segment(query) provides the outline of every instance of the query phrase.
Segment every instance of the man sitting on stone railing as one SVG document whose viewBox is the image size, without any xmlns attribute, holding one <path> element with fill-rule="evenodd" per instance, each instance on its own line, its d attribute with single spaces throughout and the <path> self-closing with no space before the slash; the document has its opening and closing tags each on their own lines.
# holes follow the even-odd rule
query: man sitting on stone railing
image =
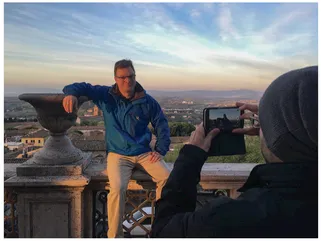
<svg viewBox="0 0 321 241">
<path fill-rule="evenodd" d="M 157 101 L 145 92 L 142 86 L 136 80 L 136 76 L 134 67 L 131 60 L 122 60 L 115 63 L 114 72 L 114 78 L 117 83 L 110 87 L 108 86 L 92 85 L 88 83 L 76 83 L 64 87 L 63 92 L 68 95 L 63 101 L 64 108 L 68 112 L 74 112 L 74 106 L 77 106 L 77 97 L 86 96 L 96 104 L 103 112 L 105 123 L 105 130 L 106 148 L 108 152 L 107 161 L 107 171 L 110 187 L 110 191 L 108 195 L 108 238 L 123 237 L 122 218 L 124 214 L 126 194 L 127 187 L 134 168 L 137 166 L 144 169 L 153 179 L 157 183 L 156 196 L 156 200 L 160 197 L 161 191 L 166 182 L 170 171 L 163 159 L 169 149 L 170 143 L 170 133 L 168 123 Z M 151 140 L 152 135 L 148 127 L 150 121 L 155 131 L 157 139 L 153 153 L 149 144 Z"/>
<path fill-rule="evenodd" d="M 258 165 L 252 171 L 245 184 L 239 191 L 243 193 L 235 200 L 228 197 L 219 197 L 204 207 L 195 211 L 196 201 L 196 187 L 200 179 L 200 172 L 205 161 L 213 138 L 218 134 L 219 130 L 215 129 L 205 137 L 204 129 L 201 124 L 191 136 L 189 145 L 185 145 L 182 149 L 162 193 L 161 199 L 157 201 L 155 217 L 152 229 L 152 237 L 318 237 L 318 104 L 318 67 L 314 66 L 288 72 L 275 80 L 266 90 L 260 102 L 259 106 L 237 103 L 240 108 L 249 110 L 253 113 L 246 113 L 240 118 L 247 119 L 254 113 L 259 114 L 260 128 L 237 129 L 233 132 L 251 135 L 260 135 L 261 145 L 261 150 L 267 164 Z"/>
</svg>

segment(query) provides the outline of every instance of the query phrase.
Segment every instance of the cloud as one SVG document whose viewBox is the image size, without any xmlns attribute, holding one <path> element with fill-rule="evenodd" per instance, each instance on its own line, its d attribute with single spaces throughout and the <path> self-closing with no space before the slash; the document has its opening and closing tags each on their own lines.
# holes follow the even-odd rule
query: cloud
<svg viewBox="0 0 321 241">
<path fill-rule="evenodd" d="M 30 12 L 19 9 L 16 9 L 15 12 L 17 12 L 19 16 L 25 19 L 25 17 L 30 18 L 35 20 L 39 20 L 39 19 L 38 15 Z"/>
<path fill-rule="evenodd" d="M 233 20 L 231 11 L 228 6 L 229 5 L 223 4 L 222 3 L 220 10 L 219 15 L 217 20 L 220 31 L 220 36 L 223 42 L 229 40 L 230 37 L 237 39 L 239 38 L 239 35 L 235 28 L 233 24 Z"/>
<path fill-rule="evenodd" d="M 236 87 L 239 83 L 233 83 L 233 79 L 238 79 L 241 74 L 249 80 L 242 83 L 255 83 L 256 88 L 265 86 L 274 76 L 289 69 L 317 63 L 317 27 L 314 22 L 317 17 L 310 5 L 303 5 L 299 8 L 287 7 L 290 5 L 268 5 L 262 4 L 260 8 L 254 5 L 228 4 L 201 3 L 197 4 L 147 3 L 126 3 L 118 4 L 107 3 L 103 4 L 74 4 L 70 5 L 60 4 L 5 4 L 5 34 L 4 38 L 5 72 L 5 83 L 12 81 L 18 82 L 18 76 L 27 76 L 39 80 L 41 75 L 50 76 L 50 80 L 70 77 L 81 80 L 93 76 L 98 80 L 104 82 L 107 75 L 112 72 L 114 62 L 122 58 L 132 58 L 144 84 L 153 85 L 146 79 L 157 77 L 154 86 L 173 86 L 176 79 L 190 81 L 184 86 L 195 86 L 192 78 L 199 80 L 198 84 L 207 88 L 212 84 L 217 87 L 232 85 Z M 262 18 L 265 8 L 274 9 L 270 17 Z M 215 84 L 206 79 L 217 76 Z M 229 80 L 219 83 L 224 77 Z M 255 82 L 256 77 L 259 81 Z"/>
<path fill-rule="evenodd" d="M 263 38 L 267 41 L 274 41 L 279 37 L 283 35 L 282 31 L 287 27 L 290 25 L 293 25 L 294 21 L 302 19 L 302 17 L 307 16 L 308 12 L 300 11 L 294 11 L 296 12 L 291 12 L 284 15 L 280 17 L 276 20 L 269 26 L 262 31 L 262 38 Z"/>
<path fill-rule="evenodd" d="M 194 9 L 193 9 L 190 14 L 192 18 L 196 18 L 200 16 L 201 14 L 198 10 Z"/>
<path fill-rule="evenodd" d="M 209 12 L 214 10 L 214 3 L 207 2 L 209 3 L 205 3 L 201 4 L 202 8 L 206 11 Z"/>
</svg>

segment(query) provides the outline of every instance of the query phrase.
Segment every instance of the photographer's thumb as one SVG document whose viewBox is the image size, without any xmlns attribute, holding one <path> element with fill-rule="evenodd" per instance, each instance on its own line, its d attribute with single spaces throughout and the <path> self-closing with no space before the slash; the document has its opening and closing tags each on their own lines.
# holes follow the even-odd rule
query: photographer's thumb
<svg viewBox="0 0 321 241">
<path fill-rule="evenodd" d="M 207 135 L 205 139 L 205 143 L 210 146 L 213 138 L 219 134 L 220 132 L 221 131 L 217 128 L 216 128 L 212 130 L 211 130 Z"/>
</svg>

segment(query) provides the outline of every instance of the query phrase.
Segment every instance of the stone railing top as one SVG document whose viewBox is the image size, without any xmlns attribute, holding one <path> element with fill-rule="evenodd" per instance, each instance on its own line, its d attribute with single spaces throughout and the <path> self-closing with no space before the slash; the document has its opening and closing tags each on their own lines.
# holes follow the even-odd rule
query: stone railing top
<svg viewBox="0 0 321 241">
<path fill-rule="evenodd" d="M 69 131 L 78 130 L 98 130 L 105 131 L 105 126 L 72 126 L 69 130 Z"/>
<path fill-rule="evenodd" d="M 241 163 L 205 163 L 202 169 L 201 174 L 201 181 L 216 181 L 220 180 L 229 181 L 245 181 L 249 175 L 252 169 L 259 164 Z M 102 163 L 93 163 L 89 165 L 85 171 L 85 175 L 91 176 L 91 181 L 107 181 L 108 179 L 106 162 Z M 151 181 L 151 178 L 144 170 L 134 169 L 132 177 L 133 180 L 144 181 Z M 167 163 L 171 171 L 173 167 L 173 163 Z"/>
<path fill-rule="evenodd" d="M 76 148 L 82 149 L 80 150 L 85 151 L 92 151 L 90 152 L 97 151 L 105 151 L 106 149 L 106 145 L 104 140 L 75 140 L 73 139 L 71 140 L 73 144 Z"/>
<path fill-rule="evenodd" d="M 209 181 L 214 180 L 246 180 L 252 169 L 259 164 L 237 163 L 205 163 L 202 169 L 201 176 L 201 180 L 205 180 Z M 101 163 L 93 162 L 86 169 L 84 174 L 91 177 L 92 181 L 108 181 L 107 171 L 107 167 L 106 162 Z M 22 164 L 20 163 L 4 163 L 4 178 L 7 179 L 11 177 L 16 175 L 16 168 Z M 152 181 L 151 177 L 144 171 L 135 168 L 131 179 L 145 181 Z M 173 163 L 167 163 L 171 171 L 173 167 Z"/>
</svg>

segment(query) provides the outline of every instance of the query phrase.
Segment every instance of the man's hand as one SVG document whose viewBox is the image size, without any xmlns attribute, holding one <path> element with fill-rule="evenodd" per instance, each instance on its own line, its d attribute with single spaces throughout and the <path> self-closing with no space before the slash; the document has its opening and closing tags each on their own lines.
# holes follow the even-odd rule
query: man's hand
<svg viewBox="0 0 321 241">
<path fill-rule="evenodd" d="M 251 119 L 252 116 L 253 118 L 253 114 L 258 114 L 258 105 L 249 104 L 238 102 L 236 102 L 236 106 L 239 107 L 240 110 L 247 110 L 249 111 L 245 113 L 240 116 L 240 119 Z M 246 128 L 238 128 L 233 130 L 232 133 L 249 135 L 252 136 L 259 135 L 260 128 L 250 127 Z"/>
<path fill-rule="evenodd" d="M 163 156 L 159 154 L 160 153 L 153 151 L 155 152 L 151 152 L 150 155 L 150 163 L 154 163 L 162 160 Z"/>
<path fill-rule="evenodd" d="M 78 109 L 78 100 L 75 96 L 70 95 L 66 96 L 63 100 L 63 106 L 65 110 L 67 113 L 71 113 L 76 110 Z"/>
<path fill-rule="evenodd" d="M 209 151 L 211 144 L 213 138 L 219 134 L 220 130 L 217 128 L 216 128 L 209 132 L 207 136 L 205 138 L 205 131 L 203 125 L 203 121 L 201 124 L 197 126 L 196 130 L 192 132 L 189 142 L 189 144 L 194 145 L 202 149 L 207 152 Z"/>
</svg>

